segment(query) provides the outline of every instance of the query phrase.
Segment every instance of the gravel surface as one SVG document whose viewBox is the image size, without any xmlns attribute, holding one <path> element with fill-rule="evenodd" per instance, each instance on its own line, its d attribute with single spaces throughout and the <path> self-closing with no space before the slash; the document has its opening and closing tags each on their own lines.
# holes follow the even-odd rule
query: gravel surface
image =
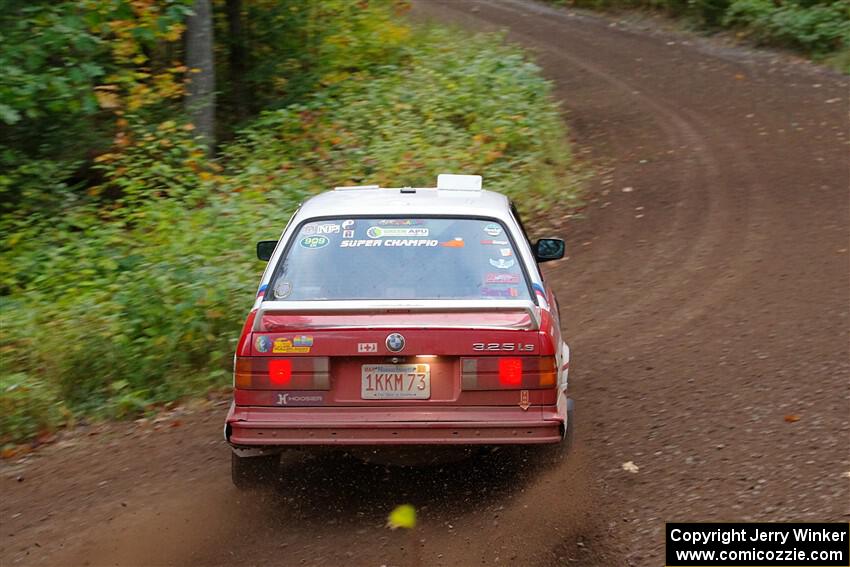
<svg viewBox="0 0 850 567">
<path fill-rule="evenodd" d="M 599 168 L 584 220 L 565 225 L 569 258 L 546 270 L 560 297 L 566 336 L 573 349 L 571 388 L 577 404 L 577 448 L 569 461 L 555 468 L 511 450 L 461 462 L 414 469 L 389 468 L 340 455 L 291 454 L 284 458 L 281 482 L 267 493 L 241 494 L 230 486 L 228 450 L 220 439 L 224 408 L 218 404 L 143 424 L 118 424 L 77 434 L 22 459 L 0 464 L 0 561 L 4 565 L 662 565 L 664 521 L 847 521 L 850 515 L 850 400 L 848 336 L 848 97 L 847 79 L 799 60 L 518 0 L 417 0 L 413 16 L 451 22 L 473 29 L 508 29 L 510 38 L 535 50 L 547 76 L 553 79 L 581 153 Z M 405 501 L 418 507 L 421 521 L 415 532 L 392 532 L 383 527 L 388 510 Z"/>
</svg>

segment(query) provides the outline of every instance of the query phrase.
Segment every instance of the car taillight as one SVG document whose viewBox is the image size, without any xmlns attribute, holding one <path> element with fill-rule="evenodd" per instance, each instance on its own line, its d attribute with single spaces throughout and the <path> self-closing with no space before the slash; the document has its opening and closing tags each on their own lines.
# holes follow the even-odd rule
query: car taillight
<svg viewBox="0 0 850 567">
<path fill-rule="evenodd" d="M 299 390 L 330 390 L 329 367 L 329 357 L 237 357 L 235 367 L 235 387 L 242 389 L 276 389 Z"/>
<path fill-rule="evenodd" d="M 284 387 L 290 384 L 292 377 L 292 361 L 289 359 L 274 359 L 268 361 L 269 371 L 269 379 L 272 386 L 280 387 Z"/>
<path fill-rule="evenodd" d="M 498 365 L 499 385 L 506 388 L 517 388 L 521 386 L 522 382 L 522 359 L 518 358 L 499 358 Z"/>
<path fill-rule="evenodd" d="M 488 357 L 462 358 L 462 390 L 534 389 L 553 388 L 557 383 L 557 369 L 555 357 Z"/>
</svg>

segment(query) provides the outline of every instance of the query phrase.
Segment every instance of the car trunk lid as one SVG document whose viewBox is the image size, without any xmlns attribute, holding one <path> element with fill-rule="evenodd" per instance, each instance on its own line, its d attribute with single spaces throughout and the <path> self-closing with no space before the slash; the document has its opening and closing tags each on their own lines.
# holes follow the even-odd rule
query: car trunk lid
<svg viewBox="0 0 850 567">
<path fill-rule="evenodd" d="M 538 367 L 546 345 L 541 344 L 536 307 L 528 301 L 486 302 L 486 309 L 466 302 L 442 310 L 434 306 L 388 306 L 365 309 L 335 309 L 325 306 L 296 310 L 289 307 L 266 306 L 258 312 L 250 340 L 251 378 L 237 384 L 236 405 L 268 406 L 403 406 L 514 405 L 525 401 L 532 405 L 554 402 L 554 389 L 537 385 Z M 511 360 L 531 373 L 531 380 L 511 388 L 498 388 L 499 359 Z M 275 365 L 283 365 L 288 378 L 276 382 L 271 378 Z M 389 336 L 400 335 L 404 345 L 394 352 Z M 482 389 L 472 389 L 479 367 Z M 479 365 L 476 360 L 488 361 Z"/>
</svg>

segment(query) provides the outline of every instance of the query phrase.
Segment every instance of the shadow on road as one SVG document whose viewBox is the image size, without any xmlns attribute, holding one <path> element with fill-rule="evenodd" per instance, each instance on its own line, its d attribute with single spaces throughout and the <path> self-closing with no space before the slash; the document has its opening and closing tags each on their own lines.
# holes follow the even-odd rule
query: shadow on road
<svg viewBox="0 0 850 567">
<path fill-rule="evenodd" d="M 323 523 L 331 522 L 355 525 L 383 520 L 389 510 L 398 504 L 410 503 L 423 512 L 436 507 L 445 518 L 497 505 L 508 497 L 530 483 L 546 469 L 546 453 L 515 448 L 474 449 L 464 455 L 439 450 L 429 453 L 431 464 L 402 465 L 406 456 L 389 450 L 365 454 L 348 451 L 338 451 L 313 454 L 301 452 L 285 454 L 282 459 L 279 479 L 271 489 L 255 495 L 271 515 L 282 520 L 296 517 L 301 521 Z"/>
</svg>

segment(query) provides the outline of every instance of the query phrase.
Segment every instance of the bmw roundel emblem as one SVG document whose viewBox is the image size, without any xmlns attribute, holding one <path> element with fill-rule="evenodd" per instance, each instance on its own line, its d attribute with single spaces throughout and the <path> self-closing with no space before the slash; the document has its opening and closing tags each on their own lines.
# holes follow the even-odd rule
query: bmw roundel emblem
<svg viewBox="0 0 850 567">
<path fill-rule="evenodd" d="M 386 340 L 386 345 L 389 350 L 393 352 L 399 352 L 404 348 L 405 344 L 405 339 L 401 334 L 397 333 L 393 333 L 388 336 Z"/>
</svg>

